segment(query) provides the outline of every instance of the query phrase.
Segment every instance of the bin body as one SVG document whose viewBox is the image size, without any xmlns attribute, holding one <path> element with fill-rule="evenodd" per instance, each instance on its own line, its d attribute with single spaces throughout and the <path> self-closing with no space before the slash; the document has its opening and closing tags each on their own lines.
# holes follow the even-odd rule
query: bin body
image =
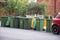
<svg viewBox="0 0 60 40">
<path fill-rule="evenodd" d="M 36 29 L 36 30 L 40 31 L 40 19 L 38 18 L 36 18 L 36 27 L 35 25 Z"/>
<path fill-rule="evenodd" d="M 44 27 L 44 19 L 40 19 L 40 31 L 43 31 Z"/>
<path fill-rule="evenodd" d="M 10 22 L 10 27 L 13 28 L 14 22 L 14 18 L 12 16 Z"/>
<path fill-rule="evenodd" d="M 31 22 L 32 18 L 24 18 L 24 29 L 31 29 Z"/>
<path fill-rule="evenodd" d="M 1 25 L 2 27 L 9 27 L 10 25 L 9 25 L 10 23 L 8 22 L 8 24 L 7 24 L 7 21 L 8 21 L 8 16 L 1 17 Z M 7 24 L 7 25 L 6 24 Z"/>
<path fill-rule="evenodd" d="M 41 31 L 43 31 L 44 23 L 44 19 L 38 19 L 40 18 L 36 19 L 36 30 Z"/>
<path fill-rule="evenodd" d="M 24 18 L 19 18 L 19 28 L 24 29 Z"/>
<path fill-rule="evenodd" d="M 19 26 L 19 18 L 17 17 L 11 17 L 10 23 L 10 27 L 13 28 L 18 28 Z"/>
<path fill-rule="evenodd" d="M 19 28 L 19 17 L 15 17 L 14 20 L 14 28 Z"/>
<path fill-rule="evenodd" d="M 46 31 L 47 32 L 51 32 L 51 29 L 52 19 L 47 19 L 47 23 L 46 26 L 47 24 Z"/>
</svg>

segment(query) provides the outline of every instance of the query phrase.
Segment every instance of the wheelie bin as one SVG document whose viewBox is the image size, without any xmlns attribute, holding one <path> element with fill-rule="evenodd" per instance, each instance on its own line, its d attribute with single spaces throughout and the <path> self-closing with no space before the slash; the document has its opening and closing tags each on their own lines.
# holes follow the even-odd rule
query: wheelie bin
<svg viewBox="0 0 60 40">
<path fill-rule="evenodd" d="M 31 29 L 31 24 L 32 18 L 24 18 L 24 29 Z"/>
<path fill-rule="evenodd" d="M 24 17 L 20 17 L 19 20 L 19 28 L 24 29 Z"/>
<path fill-rule="evenodd" d="M 10 17 L 8 16 L 3 16 L 5 17 L 1 17 L 1 26 L 4 27 L 10 27 Z"/>
<path fill-rule="evenodd" d="M 44 23 L 44 19 L 37 18 L 36 21 L 36 30 L 41 31 L 43 31 Z"/>
<path fill-rule="evenodd" d="M 18 28 L 19 26 L 19 17 L 16 16 L 14 17 L 15 16 L 11 17 L 10 23 L 10 27 L 13 28 Z"/>
<path fill-rule="evenodd" d="M 47 25 L 46 30 L 46 32 L 51 32 L 52 28 L 51 30 L 52 21 L 52 17 L 51 17 L 47 19 L 46 20 L 47 24 L 45 25 Z"/>
</svg>

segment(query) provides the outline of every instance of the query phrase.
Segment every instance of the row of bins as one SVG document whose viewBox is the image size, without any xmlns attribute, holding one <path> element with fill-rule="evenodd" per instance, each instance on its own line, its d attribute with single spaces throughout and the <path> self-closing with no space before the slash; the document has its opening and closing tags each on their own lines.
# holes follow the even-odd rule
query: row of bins
<svg viewBox="0 0 60 40">
<path fill-rule="evenodd" d="M 41 19 L 37 17 L 35 18 L 29 18 L 16 16 L 15 17 L 13 16 L 9 17 L 11 16 L 4 16 L 6 17 L 1 17 L 1 26 L 4 27 L 16 28 L 27 29 L 32 29 L 30 28 L 35 29 L 39 31 L 43 31 L 44 27 L 44 19 Z M 51 17 L 49 20 L 49 18 L 45 18 L 46 20 L 46 32 L 51 32 L 51 27 L 52 21 Z M 31 20 L 34 19 L 33 21 Z M 32 24 L 32 22 L 33 22 L 33 23 Z"/>
<path fill-rule="evenodd" d="M 15 28 L 13 27 L 17 28 L 26 29 L 30 29 L 31 27 L 31 18 L 19 17 L 12 17 L 11 20 L 10 27 L 11 27 Z"/>
<path fill-rule="evenodd" d="M 7 27 L 16 28 L 27 29 L 31 29 L 31 22 L 32 18 L 20 17 L 19 16 L 15 17 L 14 16 L 12 17 L 4 16 L 6 17 L 1 17 L 1 26 L 3 27 Z"/>
<path fill-rule="evenodd" d="M 9 25 L 10 23 L 8 25 L 7 20 L 8 22 L 8 16 L 3 16 L 5 17 L 1 17 L 1 26 L 3 27 L 7 27 L 11 25 Z"/>
</svg>

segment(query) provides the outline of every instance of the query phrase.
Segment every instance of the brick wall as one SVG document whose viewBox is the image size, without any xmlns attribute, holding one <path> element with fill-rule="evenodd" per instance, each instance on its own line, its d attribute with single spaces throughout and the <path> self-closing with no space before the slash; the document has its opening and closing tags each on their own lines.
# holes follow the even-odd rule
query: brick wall
<svg viewBox="0 0 60 40">
<path fill-rule="evenodd" d="M 40 2 L 38 3 L 45 1 L 46 3 L 47 1 L 49 5 L 48 5 L 47 9 L 49 10 L 48 14 L 52 16 L 54 16 L 54 0 L 37 0 L 37 2 Z M 57 13 L 60 12 L 60 0 L 56 0 L 56 11 Z"/>
<path fill-rule="evenodd" d="M 56 11 L 59 12 L 60 12 L 60 0 L 55 1 L 57 2 L 56 5 Z"/>
</svg>

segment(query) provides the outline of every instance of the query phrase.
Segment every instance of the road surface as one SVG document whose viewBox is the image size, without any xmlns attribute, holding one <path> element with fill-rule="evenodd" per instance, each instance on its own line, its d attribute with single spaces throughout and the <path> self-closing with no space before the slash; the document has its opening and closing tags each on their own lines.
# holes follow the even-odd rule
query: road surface
<svg viewBox="0 0 60 40">
<path fill-rule="evenodd" d="M 0 40 L 60 40 L 60 35 L 57 35 L 50 33 L 39 31 L 30 30 L 18 29 L 10 28 L 0 27 Z"/>
</svg>

